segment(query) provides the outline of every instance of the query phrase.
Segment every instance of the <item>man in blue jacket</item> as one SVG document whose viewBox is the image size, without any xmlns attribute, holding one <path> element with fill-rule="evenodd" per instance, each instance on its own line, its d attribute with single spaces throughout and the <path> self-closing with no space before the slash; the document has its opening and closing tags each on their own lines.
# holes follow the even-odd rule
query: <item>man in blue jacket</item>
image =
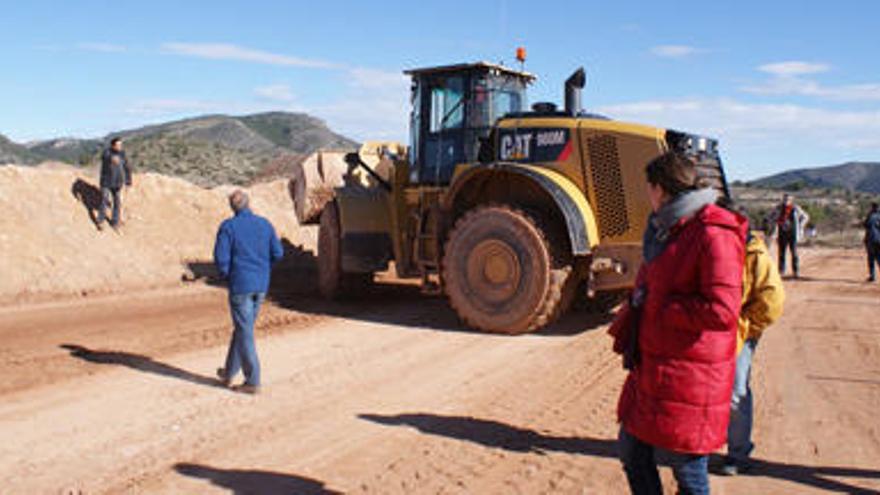
<svg viewBox="0 0 880 495">
<path fill-rule="evenodd" d="M 255 346 L 254 329 L 260 306 L 269 287 L 271 266 L 283 257 L 283 249 L 274 229 L 268 220 L 253 213 L 249 208 L 249 198 L 243 191 L 237 190 L 229 196 L 230 205 L 235 215 L 222 223 L 218 231 L 214 251 L 214 261 L 221 277 L 228 281 L 229 299 L 234 330 L 224 367 L 217 370 L 217 376 L 228 387 L 239 370 L 243 368 L 246 382 L 234 390 L 255 395 L 260 388 L 260 366 Z"/>
</svg>

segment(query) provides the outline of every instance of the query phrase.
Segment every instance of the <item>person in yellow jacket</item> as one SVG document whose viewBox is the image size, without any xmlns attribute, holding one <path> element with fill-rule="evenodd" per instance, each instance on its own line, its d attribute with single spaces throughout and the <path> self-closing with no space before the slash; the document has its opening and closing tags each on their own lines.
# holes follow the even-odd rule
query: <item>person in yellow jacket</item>
<svg viewBox="0 0 880 495">
<path fill-rule="evenodd" d="M 763 241 L 756 232 L 750 232 L 747 240 L 743 279 L 743 296 L 738 328 L 736 374 L 732 393 L 730 423 L 728 429 L 728 454 L 721 469 L 721 474 L 733 476 L 749 468 L 749 456 L 754 447 L 751 440 L 753 403 L 749 382 L 752 362 L 758 342 L 764 330 L 778 319 L 782 314 L 784 299 L 784 291 L 780 274 Z"/>
</svg>

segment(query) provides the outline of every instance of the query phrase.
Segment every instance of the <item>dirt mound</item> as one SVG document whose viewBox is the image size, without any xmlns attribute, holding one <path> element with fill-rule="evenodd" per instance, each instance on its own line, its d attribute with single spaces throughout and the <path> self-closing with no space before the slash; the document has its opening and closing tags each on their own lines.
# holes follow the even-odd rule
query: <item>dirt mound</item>
<svg viewBox="0 0 880 495">
<path fill-rule="evenodd" d="M 0 168 L 0 300 L 25 299 L 43 295 L 80 294 L 162 286 L 179 283 L 190 271 L 191 266 L 211 261 L 215 233 L 219 223 L 230 215 L 226 197 L 232 186 L 204 189 L 183 180 L 151 173 L 135 175 L 133 187 L 124 193 L 123 225 L 118 233 L 109 228 L 98 232 L 94 222 L 100 200 L 96 176 L 65 165 L 52 164 L 35 168 L 12 166 Z M 255 185 L 248 189 L 254 211 L 270 219 L 280 237 L 295 247 L 313 251 L 316 239 L 314 228 L 300 228 L 294 215 L 285 179 Z"/>
</svg>

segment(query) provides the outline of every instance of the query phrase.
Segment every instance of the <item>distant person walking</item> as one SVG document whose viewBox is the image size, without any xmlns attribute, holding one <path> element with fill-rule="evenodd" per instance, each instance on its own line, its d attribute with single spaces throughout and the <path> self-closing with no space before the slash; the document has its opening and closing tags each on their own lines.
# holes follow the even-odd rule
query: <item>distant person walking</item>
<svg viewBox="0 0 880 495">
<path fill-rule="evenodd" d="M 653 160 L 646 168 L 648 197 L 653 210 L 643 240 L 643 264 L 637 276 L 636 288 L 608 331 L 615 338 L 614 349 L 624 355 L 624 365 L 629 371 L 618 402 L 618 418 L 621 424 L 618 443 L 619 453 L 632 494 L 663 494 L 657 466 L 657 456 L 669 461 L 681 494 L 709 494 L 708 455 L 726 443 L 732 389 L 735 373 L 736 327 L 741 305 L 744 251 L 747 223 L 744 217 L 715 205 L 718 194 L 714 189 L 697 189 L 697 167 L 686 157 L 670 152 Z"/>
<path fill-rule="evenodd" d="M 784 290 L 781 278 L 765 244 L 757 232 L 748 231 L 743 277 L 742 306 L 738 322 L 736 372 L 731 399 L 730 422 L 728 428 L 728 453 L 720 470 L 720 474 L 732 476 L 747 471 L 750 467 L 749 457 L 754 447 L 751 438 L 753 419 L 753 401 L 750 386 L 750 373 L 758 342 L 764 330 L 771 325 L 781 316 L 784 302 Z M 740 210 L 739 213 L 745 216 L 746 212 Z"/>
<path fill-rule="evenodd" d="M 115 229 L 119 228 L 121 208 L 121 190 L 123 186 L 130 187 L 132 183 L 131 167 L 124 150 L 122 139 L 115 136 L 111 141 L 109 146 L 102 154 L 100 176 L 101 202 L 96 222 L 99 230 L 103 230 L 103 224 L 106 219 L 106 209 L 112 206 L 112 215 L 110 221 L 110 226 Z"/>
<path fill-rule="evenodd" d="M 217 370 L 218 377 L 224 385 L 230 386 L 234 377 L 243 369 L 246 382 L 234 390 L 255 395 L 260 388 L 260 365 L 256 349 L 254 329 L 261 304 L 269 287 L 271 266 L 283 257 L 283 249 L 274 229 L 268 220 L 251 212 L 247 194 L 237 189 L 229 197 L 230 206 L 235 216 L 224 221 L 219 228 L 214 249 L 214 261 L 221 277 L 228 281 L 229 301 L 234 328 L 224 367 Z"/>
<path fill-rule="evenodd" d="M 786 252 L 790 251 L 794 278 L 800 277 L 799 266 L 798 244 L 804 237 L 804 230 L 809 220 L 809 215 L 799 206 L 794 203 L 794 197 L 788 194 L 784 194 L 782 202 L 770 213 L 771 228 L 775 231 L 777 238 L 779 272 L 784 275 L 786 270 Z"/>
<path fill-rule="evenodd" d="M 864 240 L 867 254 L 869 273 L 868 281 L 872 282 L 876 281 L 876 270 L 875 265 L 880 265 L 880 206 L 877 202 L 873 202 L 869 213 L 863 224 L 865 231 L 865 236 Z"/>
</svg>

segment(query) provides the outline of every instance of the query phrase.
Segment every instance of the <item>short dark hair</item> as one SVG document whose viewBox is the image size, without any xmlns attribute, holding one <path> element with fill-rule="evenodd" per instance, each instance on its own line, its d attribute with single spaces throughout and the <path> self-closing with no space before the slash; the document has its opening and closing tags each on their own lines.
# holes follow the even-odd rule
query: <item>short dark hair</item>
<svg viewBox="0 0 880 495">
<path fill-rule="evenodd" d="M 110 141 L 110 145 L 112 146 L 116 144 L 117 143 L 122 141 L 122 138 L 118 136 L 114 136 Z"/>
<path fill-rule="evenodd" d="M 683 154 L 673 151 L 669 151 L 655 158 L 649 162 L 645 169 L 647 181 L 654 186 L 658 185 L 668 194 L 673 197 L 687 191 L 697 189 L 697 172 L 695 163 Z"/>
<path fill-rule="evenodd" d="M 877 211 L 879 208 L 880 210 L 880 204 L 877 203 L 879 202 L 872 202 L 871 205 L 871 210 L 873 211 Z"/>
</svg>

